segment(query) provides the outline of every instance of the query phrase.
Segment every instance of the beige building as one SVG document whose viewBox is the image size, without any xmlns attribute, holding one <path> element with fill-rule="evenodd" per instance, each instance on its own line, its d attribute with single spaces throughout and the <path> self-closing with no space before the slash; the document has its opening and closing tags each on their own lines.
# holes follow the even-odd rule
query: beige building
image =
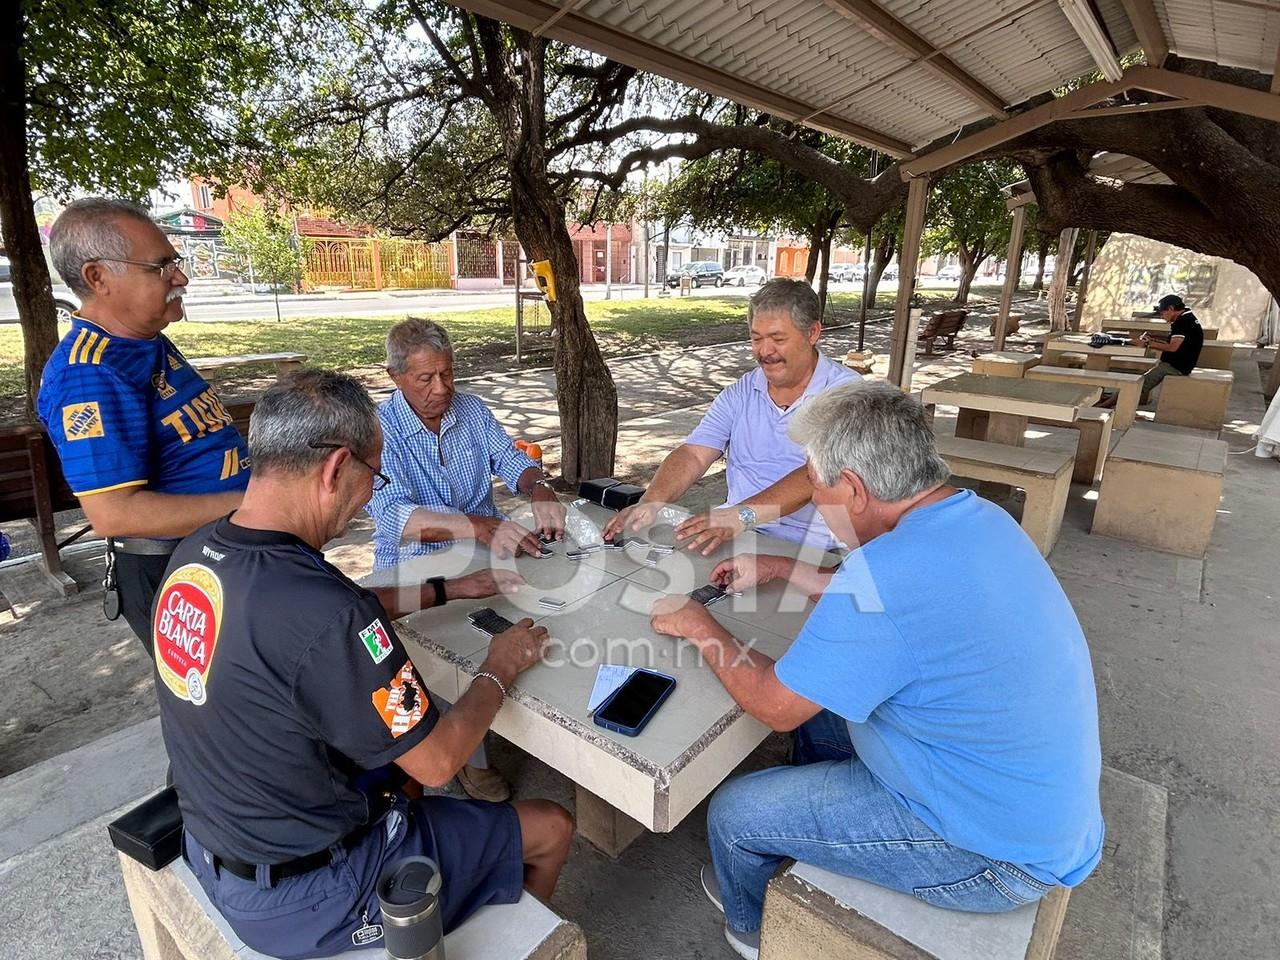
<svg viewBox="0 0 1280 960">
<path fill-rule="evenodd" d="M 1180 294 L 1205 325 L 1219 328 L 1219 339 L 1244 341 L 1255 340 L 1273 341 L 1278 318 L 1275 300 L 1254 273 L 1233 261 L 1207 256 L 1168 244 L 1132 235 L 1112 234 L 1098 254 L 1091 271 L 1081 330 L 1100 331 L 1103 319 L 1129 316 L 1133 311 L 1150 311 L 1161 295 Z"/>
</svg>

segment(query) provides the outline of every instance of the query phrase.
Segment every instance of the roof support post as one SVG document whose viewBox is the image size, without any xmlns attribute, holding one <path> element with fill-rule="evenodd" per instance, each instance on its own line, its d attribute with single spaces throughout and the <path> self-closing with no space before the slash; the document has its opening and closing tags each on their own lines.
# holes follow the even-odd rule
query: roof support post
<svg viewBox="0 0 1280 960">
<path fill-rule="evenodd" d="M 924 221 L 930 184 L 929 176 L 923 176 L 910 180 L 905 217 L 904 236 L 899 252 L 899 280 L 892 337 L 888 380 L 909 393 L 915 358 L 915 333 L 912 314 L 912 299 L 914 295 Z"/>
<path fill-rule="evenodd" d="M 1014 209 L 1006 265 L 1006 275 L 1001 294 L 994 336 L 993 351 L 1003 351 L 1009 315 L 1013 297 L 1020 279 L 1022 252 L 1027 206 L 1021 203 Z"/>
<path fill-rule="evenodd" d="M 1073 330 L 1079 331 L 1081 323 L 1088 290 L 1092 264 L 1095 258 L 1096 252 L 1097 230 L 1089 230 L 1087 234 L 1086 247 L 1084 254 L 1084 262 L 1077 297 L 1077 302 L 1072 324 Z"/>
<path fill-rule="evenodd" d="M 1169 52 L 1166 40 L 1152 0 L 1121 0 L 1122 5 L 1139 41 L 1148 65 L 1154 67 L 1161 67 Z"/>
</svg>

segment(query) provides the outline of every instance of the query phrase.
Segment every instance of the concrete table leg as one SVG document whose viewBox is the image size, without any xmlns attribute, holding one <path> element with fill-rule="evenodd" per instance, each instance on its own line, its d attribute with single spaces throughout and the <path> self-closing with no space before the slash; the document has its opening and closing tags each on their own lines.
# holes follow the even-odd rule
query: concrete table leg
<svg viewBox="0 0 1280 960">
<path fill-rule="evenodd" d="M 1108 371 L 1110 364 L 1110 356 L 1104 353 L 1089 352 L 1087 356 L 1085 364 L 1086 369 L 1091 370 Z"/>
<path fill-rule="evenodd" d="M 580 785 L 576 785 L 576 825 L 578 834 L 610 858 L 617 859 L 627 847 L 646 831 L 644 826 Z"/>
<path fill-rule="evenodd" d="M 1025 434 L 1028 422 L 1028 416 L 993 412 L 989 414 L 985 439 L 990 442 L 1020 447 L 1025 446 Z"/>
</svg>

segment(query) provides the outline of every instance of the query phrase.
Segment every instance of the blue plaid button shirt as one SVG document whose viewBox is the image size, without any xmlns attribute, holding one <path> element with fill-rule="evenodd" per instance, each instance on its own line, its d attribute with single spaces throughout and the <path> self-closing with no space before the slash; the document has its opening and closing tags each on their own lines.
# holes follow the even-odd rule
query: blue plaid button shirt
<svg viewBox="0 0 1280 960">
<path fill-rule="evenodd" d="M 384 437 L 382 470 L 392 482 L 374 494 L 366 508 L 374 521 L 374 569 L 386 569 L 408 558 L 444 548 L 454 541 L 402 543 L 401 536 L 412 512 L 421 506 L 433 511 L 492 517 L 501 516 L 492 497 L 492 476 L 500 477 L 512 492 L 516 492 L 520 475 L 536 463 L 513 446 L 512 440 L 479 396 L 457 392 L 441 422 L 439 436 L 427 429 L 398 390 L 378 410 Z"/>
</svg>

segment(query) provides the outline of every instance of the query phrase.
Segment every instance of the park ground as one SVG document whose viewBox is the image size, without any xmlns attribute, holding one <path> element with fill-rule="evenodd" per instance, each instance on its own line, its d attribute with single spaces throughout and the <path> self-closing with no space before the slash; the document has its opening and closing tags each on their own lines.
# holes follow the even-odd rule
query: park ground
<svg viewBox="0 0 1280 960">
<path fill-rule="evenodd" d="M 1280 502 L 1275 499 L 1275 465 L 1247 454 L 1261 411 L 1256 375 L 1247 386 L 1239 370 L 1226 438 L 1233 453 L 1213 547 L 1205 561 L 1185 560 L 1088 535 L 1091 498 L 1077 487 L 1052 564 L 1081 618 L 1093 652 L 1105 763 L 1165 787 L 1170 794 L 1162 920 L 1154 954 L 1120 943 L 1072 940 L 1070 918 L 1059 960 L 1133 957 L 1196 960 L 1210 956 L 1273 960 L 1280 917 L 1273 865 L 1280 860 L 1280 674 L 1275 625 L 1280 620 L 1274 576 Z M 16 798 L 33 785 L 58 784 L 32 803 L 51 822 L 64 813 L 70 820 L 30 836 L 36 816 L 26 815 L 14 831 L 0 830 L 0 929 L 30 922 L 27 896 L 31 883 L 55 884 L 63 895 L 52 921 L 0 945 L 0 960 L 41 956 L 137 958 L 138 947 L 101 826 L 118 805 L 147 791 L 158 770 L 83 767 L 73 760 L 111 737 L 133 737 L 155 752 L 154 699 L 149 661 L 125 625 L 102 620 L 94 584 L 100 552 L 88 549 L 68 559 L 84 594 L 68 602 L 51 599 L 13 568 L 0 569 L 0 588 L 9 606 L 0 616 L 0 822 L 18 808 Z M 614 863 L 578 841 L 553 907 L 584 926 L 595 958 L 725 958 L 731 957 L 719 936 L 718 917 L 697 891 L 697 869 L 705 857 L 705 805 L 669 835 L 646 835 Z M 716 343 L 684 343 L 682 330 L 699 322 L 688 318 L 617 321 L 625 336 L 652 337 L 647 347 L 610 350 L 620 409 L 619 476 L 643 483 L 720 388 L 751 367 L 739 304 L 710 316 L 702 333 L 721 327 Z M 465 388 L 484 397 L 513 432 L 542 440 L 553 472 L 558 454 L 552 375 L 543 368 L 485 374 L 477 363 Z M 499 741 L 493 755 L 524 797 L 549 796 L 570 803 L 572 786 L 560 775 Z M 323 363 L 325 356 L 364 357 L 369 376 L 377 378 L 378 345 L 390 320 L 349 324 L 346 341 L 329 347 L 285 341 Z M 954 353 L 922 363 L 915 387 L 968 368 L 971 355 L 991 348 L 985 328 L 970 324 Z M 327 553 L 354 577 L 370 569 L 369 523 L 361 518 Z M 837 357 L 856 344 L 857 326 L 836 326 L 823 336 L 826 352 Z M 711 505 L 723 497 L 723 477 L 715 473 L 690 494 L 689 506 Z M 889 324 L 871 324 L 867 339 L 883 376 Z M 786 744 L 775 736 L 747 760 L 748 767 L 778 762 Z M 1044 325 L 1034 323 L 1010 345 L 1025 350 Z M 1108 856 L 1123 856 L 1124 835 L 1112 835 Z M 472 344 L 459 335 L 460 362 L 468 365 Z M 252 390 L 255 380 L 226 383 L 223 389 Z M 1032 321 L 1044 316 L 1033 302 L 1022 307 Z M 946 571 L 920 571 L 924 587 Z M 231 340 L 235 353 L 265 348 Z M 70 531 L 79 518 L 69 513 L 60 518 Z M 86 858 L 65 865 L 58 856 Z"/>
</svg>

